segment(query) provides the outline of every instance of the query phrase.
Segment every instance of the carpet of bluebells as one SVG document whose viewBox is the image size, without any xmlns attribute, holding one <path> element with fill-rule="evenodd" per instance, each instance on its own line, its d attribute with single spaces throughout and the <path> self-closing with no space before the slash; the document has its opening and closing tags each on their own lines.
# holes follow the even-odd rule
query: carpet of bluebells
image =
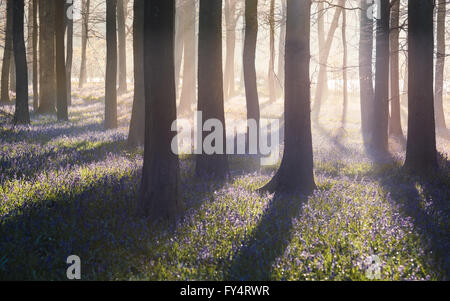
<svg viewBox="0 0 450 301">
<path fill-rule="evenodd" d="M 350 118 L 344 130 L 336 126 L 341 117 L 332 115 L 340 109 L 333 109 L 313 126 L 316 191 L 309 196 L 262 194 L 256 191 L 275 173 L 276 166 L 257 171 L 251 170 L 245 157 L 231 157 L 231 178 L 225 183 L 199 181 L 193 174 L 193 159 L 186 156 L 181 159 L 181 189 L 186 209 L 174 222 L 155 223 L 136 214 L 136 202 L 141 174 L 143 149 L 128 149 L 126 142 L 133 93 L 122 96 L 118 105 L 120 128 L 113 131 L 103 131 L 103 105 L 102 86 L 94 86 L 74 94 L 69 123 L 59 123 L 51 116 L 32 116 L 32 126 L 24 127 L 9 125 L 7 115 L 0 116 L 0 280 L 66 280 L 66 258 L 73 253 L 81 258 L 83 280 L 369 280 L 367 272 L 376 256 L 379 262 L 382 280 L 450 280 L 450 165 L 447 159 L 450 151 L 449 140 L 438 138 L 441 170 L 426 177 L 418 177 L 402 172 L 401 165 L 404 155 L 404 141 L 391 141 L 392 157 L 376 158 L 366 155 L 361 144 L 356 100 L 350 107 Z M 228 115 L 239 111 L 236 104 L 244 105 L 242 99 L 234 99 L 226 106 Z M 268 116 L 283 106 L 279 103 L 263 106 L 263 115 Z M 12 113 L 13 107 L 3 106 L 2 110 Z"/>
</svg>

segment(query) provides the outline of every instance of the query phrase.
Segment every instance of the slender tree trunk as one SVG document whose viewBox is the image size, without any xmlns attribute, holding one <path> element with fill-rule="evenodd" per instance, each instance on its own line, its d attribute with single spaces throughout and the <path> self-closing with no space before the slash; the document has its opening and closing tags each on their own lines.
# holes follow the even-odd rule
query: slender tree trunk
<svg viewBox="0 0 450 301">
<path fill-rule="evenodd" d="M 180 97 L 179 112 L 180 113 L 190 112 L 192 104 L 194 104 L 196 95 L 196 71 L 195 67 L 196 45 L 196 6 L 195 1 L 188 1 L 185 5 L 185 16 L 184 53 L 185 57 L 183 71 L 183 83 Z"/>
<path fill-rule="evenodd" d="M 176 117 L 176 98 L 174 54 L 175 16 L 175 0 L 145 0 L 144 48 L 144 72 L 147 83 L 145 89 L 146 109 L 144 163 L 141 193 L 140 212 L 155 219 L 172 219 L 184 207 L 179 192 L 180 185 L 179 161 L 177 156 L 172 152 L 171 145 L 175 133 L 171 131 L 171 126 Z"/>
<path fill-rule="evenodd" d="M 245 33 L 244 52 L 243 63 L 245 84 L 247 111 L 247 119 L 256 121 L 257 127 L 257 146 L 259 143 L 259 136 L 260 114 L 259 99 L 258 97 L 257 80 L 255 63 L 256 61 L 256 50 L 258 31 L 258 0 L 245 0 Z M 247 131 L 247 147 L 250 148 L 249 144 L 250 140 L 249 136 L 251 132 Z"/>
<path fill-rule="evenodd" d="M 408 106 L 408 132 L 405 168 L 410 171 L 416 173 L 425 173 L 438 167 L 437 158 L 435 126 L 434 112 L 433 69 L 434 46 L 433 17 L 434 0 L 408 1 L 408 37 L 409 45 L 408 49 L 409 55 L 409 87 L 408 91 L 409 95 Z"/>
<path fill-rule="evenodd" d="M 134 3 L 133 42 L 133 47 L 134 53 L 133 57 L 134 61 L 134 95 L 132 113 L 130 125 L 130 129 L 128 139 L 128 144 L 132 147 L 144 144 L 145 134 L 145 93 L 144 70 L 144 13 L 146 0 L 135 0 Z"/>
<path fill-rule="evenodd" d="M 285 64 L 284 66 L 285 58 L 284 50 L 285 48 L 286 26 L 286 0 L 281 0 L 282 4 L 282 15 L 280 27 L 279 49 L 278 50 L 279 55 L 278 56 L 278 60 L 277 83 L 277 96 L 281 96 L 283 94 L 284 80 L 284 70 Z"/>
<path fill-rule="evenodd" d="M 57 117 L 59 121 L 68 121 L 68 113 L 67 90 L 65 58 L 64 31 L 65 5 L 63 1 L 57 0 L 59 1 L 55 1 L 55 35 L 56 57 L 56 70 L 57 92 Z"/>
<path fill-rule="evenodd" d="M 391 20 L 390 47 L 391 51 L 390 62 L 390 89 L 391 91 L 390 96 L 391 110 L 389 126 L 389 133 L 394 136 L 399 137 L 403 137 L 403 133 L 401 123 L 400 91 L 399 83 L 400 79 L 399 68 L 399 38 L 400 30 L 399 26 L 400 8 L 400 0 L 393 0 L 391 8 Z"/>
<path fill-rule="evenodd" d="M 106 67 L 105 90 L 105 129 L 112 129 L 117 128 L 117 27 L 116 22 L 117 0 L 107 0 L 106 19 L 106 30 L 107 50 Z"/>
<path fill-rule="evenodd" d="M 318 36 L 319 58 L 320 58 L 324 55 L 325 47 L 325 38 L 326 38 L 324 21 L 326 12 L 324 5 L 324 2 L 320 1 L 319 1 L 317 5 L 318 12 L 317 21 Z M 324 81 L 323 87 L 322 98 L 327 96 L 328 92 L 328 74 L 326 71 L 323 76 L 323 83 Z"/>
<path fill-rule="evenodd" d="M 180 83 L 180 76 L 183 56 L 184 44 L 184 36 L 185 32 L 184 25 L 185 23 L 184 19 L 185 11 L 184 13 L 185 1 L 183 0 L 177 0 L 176 13 L 176 18 L 175 48 L 175 80 L 177 91 L 178 96 L 178 90 Z"/>
<path fill-rule="evenodd" d="M 311 2 L 307 0 L 287 1 L 287 15 L 286 58 L 285 89 L 286 93 L 285 102 L 285 142 L 284 153 L 280 168 L 275 176 L 263 189 L 273 192 L 284 193 L 298 192 L 309 193 L 315 189 L 313 173 L 313 157 L 310 110 L 310 18 Z"/>
<path fill-rule="evenodd" d="M 56 113 L 56 85 L 55 62 L 55 20 L 54 1 L 49 1 L 41 0 L 39 4 L 40 32 L 39 47 L 40 76 L 39 80 L 40 84 L 40 90 L 39 113 Z"/>
<path fill-rule="evenodd" d="M 435 83 L 435 110 L 436 114 L 435 118 L 438 131 L 446 130 L 446 124 L 444 112 L 443 101 L 443 92 L 444 74 L 445 66 L 446 48 L 445 31 L 446 7 L 446 0 L 438 0 L 437 19 L 437 51 Z"/>
<path fill-rule="evenodd" d="M 72 101 L 71 102 L 72 86 L 72 75 L 73 53 L 73 18 L 67 18 L 67 16 L 66 15 L 67 33 L 66 44 L 67 48 L 66 61 L 66 70 L 67 92 L 67 102 L 69 106 L 71 105 Z M 79 0 L 72 0 L 72 3 L 68 4 L 73 6 L 75 3 L 75 1 L 81 1 Z"/>
<path fill-rule="evenodd" d="M 348 104 L 348 78 L 347 74 L 348 58 L 348 50 L 346 33 L 347 19 L 347 15 L 345 7 L 345 1 L 344 3 L 344 8 L 342 12 L 342 32 L 343 54 L 343 105 L 342 126 L 344 127 L 346 123 L 347 118 Z"/>
<path fill-rule="evenodd" d="M 126 34 L 125 27 L 126 25 L 125 20 L 126 16 L 125 9 L 125 5 L 126 1 L 122 0 L 118 0 L 117 7 L 117 23 L 118 27 L 119 59 L 119 82 L 118 93 L 119 95 L 123 94 L 127 92 L 127 74 L 126 53 Z"/>
<path fill-rule="evenodd" d="M 13 0 L 14 4 L 13 31 L 13 46 L 15 54 L 15 61 L 17 68 L 17 73 L 16 71 L 17 78 L 16 82 L 18 86 L 16 97 L 16 106 L 14 120 L 15 124 L 30 124 L 30 119 L 28 103 L 28 79 L 26 53 L 24 34 L 24 0 Z"/>
<path fill-rule="evenodd" d="M 372 150 L 380 153 L 384 153 L 388 152 L 388 133 L 389 111 L 389 59 L 390 55 L 389 42 L 389 17 L 390 15 L 389 0 L 381 0 L 379 9 L 381 18 L 377 20 L 376 45 L 376 68 L 375 91 L 375 97 L 373 109 L 373 118 L 371 126 L 372 136 L 371 146 Z"/>
<path fill-rule="evenodd" d="M 270 43 L 269 69 L 268 74 L 269 101 L 274 102 L 276 101 L 275 78 L 276 78 L 275 71 L 275 0 L 271 0 L 270 3 L 269 21 Z"/>
<path fill-rule="evenodd" d="M 27 30 L 26 51 L 27 59 L 28 67 L 27 65 L 28 73 L 28 78 L 29 84 L 31 84 L 33 79 L 32 66 L 32 56 L 33 46 L 32 42 L 33 32 L 33 23 L 32 19 L 33 11 L 33 0 L 28 0 L 27 3 L 28 3 L 27 24 Z"/>
<path fill-rule="evenodd" d="M 315 94 L 315 100 L 313 106 L 313 117 L 316 121 L 319 118 L 322 101 L 326 88 L 323 87 L 329 83 L 324 83 L 327 79 L 327 67 L 328 59 L 335 33 L 339 24 L 339 20 L 343 5 L 344 5 L 344 0 L 339 0 L 330 28 L 324 45 L 323 50 L 319 58 L 319 72 Z"/>
<path fill-rule="evenodd" d="M 6 15 L 5 36 L 5 41 L 4 48 L 2 69 L 1 76 L 1 96 L 0 103 L 9 103 L 10 101 L 9 93 L 10 85 L 10 73 L 11 65 L 13 50 L 12 36 L 13 20 L 13 5 L 11 1 L 7 1 Z"/>
<path fill-rule="evenodd" d="M 228 161 L 226 153 L 226 139 L 224 105 L 223 82 L 222 55 L 222 0 L 211 1 L 209 0 L 200 0 L 199 41 L 198 54 L 199 58 L 198 67 L 198 111 L 203 112 L 203 120 L 216 119 L 220 121 L 223 127 L 222 131 L 223 135 L 222 141 L 216 141 L 216 145 L 218 144 L 223 146 L 220 153 L 209 155 L 204 152 L 196 157 L 196 174 L 199 176 L 215 177 L 222 180 L 228 176 Z M 204 132 L 204 137 L 211 133 Z"/>
<path fill-rule="evenodd" d="M 38 74 L 38 29 L 39 31 L 37 14 L 38 10 L 38 0 L 33 0 L 33 37 L 32 35 L 33 43 L 33 61 L 32 59 L 33 65 L 33 111 L 37 113 L 39 106 L 39 97 Z"/>
<path fill-rule="evenodd" d="M 224 87 L 225 99 L 231 98 L 235 92 L 235 57 L 236 35 L 237 14 L 236 13 L 237 0 L 225 0 L 225 8 L 226 34 L 226 59 L 224 77 Z"/>
<path fill-rule="evenodd" d="M 87 45 L 89 33 L 89 26 L 90 4 L 90 0 L 82 0 L 82 34 L 81 57 L 80 74 L 79 79 L 79 88 L 83 88 L 84 84 L 86 84 L 87 80 L 87 59 L 86 55 Z"/>
</svg>

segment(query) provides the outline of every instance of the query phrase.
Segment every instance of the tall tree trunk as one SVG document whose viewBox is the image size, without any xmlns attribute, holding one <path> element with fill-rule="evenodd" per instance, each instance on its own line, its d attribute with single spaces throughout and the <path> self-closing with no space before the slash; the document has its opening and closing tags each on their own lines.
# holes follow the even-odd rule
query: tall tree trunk
<svg viewBox="0 0 450 301">
<path fill-rule="evenodd" d="M 128 144 L 132 147 L 144 144 L 145 132 L 145 93 L 144 70 L 144 13 L 146 0 L 135 0 L 133 8 L 134 12 L 133 31 L 133 49 L 134 53 L 133 57 L 134 61 L 134 93 L 132 113 L 128 140 Z"/>
<path fill-rule="evenodd" d="M 66 44 L 67 48 L 66 61 L 66 70 L 67 92 L 67 102 L 69 106 L 71 105 L 72 101 L 71 102 L 72 86 L 72 75 L 73 53 L 73 17 L 69 19 L 66 15 L 67 33 Z M 75 2 L 75 1 L 79 1 L 81 0 L 71 0 L 73 1 L 69 5 L 73 6 Z"/>
<path fill-rule="evenodd" d="M 10 75 L 10 91 L 15 93 L 16 91 L 16 72 L 15 59 L 15 55 L 13 51 L 11 57 Z"/>
<path fill-rule="evenodd" d="M 127 1 L 122 0 L 118 0 L 117 7 L 117 23 L 118 27 L 119 59 L 119 81 L 118 86 L 119 84 L 118 91 L 119 95 L 123 94 L 127 92 L 127 75 L 126 52 L 126 29 L 125 31 L 126 23 L 125 24 L 126 19 L 125 4 Z"/>
<path fill-rule="evenodd" d="M 30 124 L 30 119 L 28 103 L 28 81 L 26 53 L 24 34 L 24 0 L 13 0 L 14 5 L 13 28 L 13 46 L 15 54 L 15 63 L 17 67 L 17 73 L 16 71 L 17 78 L 16 82 L 18 87 L 16 97 L 16 104 L 14 120 L 15 124 Z"/>
<path fill-rule="evenodd" d="M 117 127 L 117 27 L 116 22 L 117 0 L 107 0 L 106 19 L 106 32 L 107 50 L 106 67 L 105 90 L 105 129 L 113 129 Z"/>
<path fill-rule="evenodd" d="M 257 127 L 257 146 L 259 143 L 259 136 L 260 114 L 259 99 L 258 97 L 257 80 L 255 63 L 256 61 L 256 50 L 258 31 L 258 0 L 245 0 L 245 34 L 244 51 L 243 64 L 245 84 L 247 111 L 247 119 L 256 121 Z M 250 140 L 250 133 L 248 129 L 247 134 L 247 147 L 250 148 L 249 144 Z"/>
<path fill-rule="evenodd" d="M 179 192 L 180 185 L 179 161 L 177 156 L 172 152 L 171 145 L 175 133 L 171 131 L 171 126 L 176 117 L 176 99 L 174 53 L 175 17 L 175 0 L 145 0 L 144 49 L 144 72 L 147 83 L 145 88 L 146 108 L 145 135 L 144 165 L 141 192 L 140 212 L 155 219 L 172 219 L 184 207 Z"/>
<path fill-rule="evenodd" d="M 269 101 L 274 102 L 276 101 L 275 78 L 276 78 L 275 71 L 275 0 L 270 1 L 269 23 L 270 47 L 269 45 L 270 50 L 269 61 L 268 79 L 269 97 Z"/>
<path fill-rule="evenodd" d="M 434 0 L 408 1 L 408 37 L 409 45 L 408 49 L 409 55 L 408 60 L 409 76 L 408 125 L 408 132 L 405 168 L 410 171 L 416 173 L 425 173 L 430 170 L 438 167 L 437 158 L 435 126 L 434 112 L 433 79 L 434 36 L 433 29 L 433 16 Z"/>
<path fill-rule="evenodd" d="M 237 0 L 225 0 L 225 11 L 226 33 L 226 57 L 224 77 L 224 87 L 225 99 L 231 98 L 235 92 L 235 57 L 236 35 L 237 13 L 236 15 Z"/>
<path fill-rule="evenodd" d="M 196 174 L 199 176 L 215 177 L 222 180 L 228 176 L 228 161 L 226 153 L 226 136 L 225 125 L 222 60 L 222 0 L 211 1 L 209 0 L 200 0 L 199 41 L 198 54 L 199 58 L 198 65 L 198 111 L 203 112 L 203 120 L 216 119 L 220 121 L 223 126 L 223 136 L 222 141 L 216 141 L 216 144 L 222 144 L 223 148 L 220 153 L 209 155 L 203 152 L 196 159 Z M 210 134 L 204 131 L 204 136 Z"/>
<path fill-rule="evenodd" d="M 1 96 L 0 103 L 9 103 L 10 101 L 9 93 L 10 85 L 10 73 L 11 63 L 13 51 L 12 34 L 13 22 L 13 4 L 11 1 L 7 1 L 6 15 L 5 36 L 5 41 L 4 48 L 2 69 L 1 76 Z"/>
<path fill-rule="evenodd" d="M 176 18 L 175 22 L 176 26 L 175 35 L 175 79 L 177 94 L 178 96 L 178 90 L 180 82 L 180 77 L 184 46 L 184 36 L 185 32 L 184 25 L 185 24 L 184 17 L 185 13 L 184 10 L 185 4 L 185 0 L 176 0 Z"/>
<path fill-rule="evenodd" d="M 369 148 L 371 139 L 370 134 L 370 128 L 374 98 L 373 71 L 372 65 L 373 51 L 373 27 L 374 23 L 373 19 L 369 19 L 366 14 L 366 13 L 369 8 L 369 3 L 365 0 L 361 0 L 360 23 L 359 59 L 360 94 L 361 122 L 361 130 L 365 146 Z"/>
<path fill-rule="evenodd" d="M 68 113 L 67 90 L 66 74 L 65 57 L 64 26 L 65 10 L 65 6 L 63 1 L 57 0 L 55 3 L 55 35 L 56 57 L 56 70 L 57 92 L 57 117 L 59 121 L 68 121 Z"/>
<path fill-rule="evenodd" d="M 345 7 L 345 1 L 344 3 L 344 8 L 342 12 L 342 32 L 343 54 L 343 105 L 342 126 L 344 127 L 346 123 L 347 119 L 348 101 L 348 78 L 347 74 L 348 58 L 348 50 L 346 33 L 347 19 L 347 15 Z"/>
<path fill-rule="evenodd" d="M 311 4 L 310 0 L 297 0 L 295 1 L 287 1 L 287 30 L 285 59 L 286 57 L 285 89 L 286 93 L 285 102 L 285 142 L 284 153 L 280 168 L 275 176 L 263 189 L 273 192 L 286 193 L 297 192 L 310 193 L 315 187 L 313 172 L 313 157 L 310 110 L 310 75 L 309 71 L 310 63 L 310 16 Z"/>
<path fill-rule="evenodd" d="M 185 17 L 184 19 L 185 23 L 184 46 L 184 55 L 185 57 L 183 71 L 183 83 L 180 97 L 179 112 L 180 113 L 190 112 L 192 104 L 194 104 L 196 95 L 196 70 L 195 66 L 196 48 L 196 5 L 195 1 L 188 1 L 185 5 Z"/>
<path fill-rule="evenodd" d="M 86 55 L 87 45 L 89 33 L 89 26 L 90 4 L 90 0 L 82 0 L 82 34 L 81 57 L 80 74 L 79 79 L 79 88 L 83 88 L 84 84 L 86 84 L 87 80 L 87 59 Z"/>
<path fill-rule="evenodd" d="M 328 59 L 335 33 L 339 24 L 339 20 L 343 5 L 345 0 L 339 0 L 339 1 L 335 10 L 334 16 L 324 45 L 323 50 L 319 56 L 319 72 L 318 76 L 314 102 L 313 107 L 313 118 L 317 121 L 320 115 L 320 111 L 325 90 L 327 89 L 323 87 L 329 83 L 324 82 L 327 80 L 327 67 Z"/>
<path fill-rule="evenodd" d="M 401 123 L 400 91 L 399 83 L 400 79 L 399 68 L 399 38 L 400 30 L 399 26 L 400 10 L 400 0 L 393 0 L 391 8 L 390 43 L 390 49 L 391 53 L 390 60 L 390 89 L 391 91 L 390 96 L 391 110 L 389 126 L 389 133 L 394 136 L 399 137 L 403 137 L 403 133 Z"/>
<path fill-rule="evenodd" d="M 38 0 L 33 0 L 33 36 L 32 35 L 33 43 L 33 61 L 32 59 L 33 65 L 33 111 L 37 113 L 39 106 L 39 98 L 38 75 L 38 29 L 39 31 L 37 14 L 38 10 Z"/>
<path fill-rule="evenodd" d="M 33 32 L 33 23 L 32 19 L 33 9 L 33 4 L 34 0 L 28 0 L 27 3 L 28 3 L 27 24 L 27 30 L 26 51 L 27 59 L 28 67 L 27 65 L 28 73 L 28 78 L 29 84 L 31 84 L 33 79 L 32 66 L 32 56 L 33 46 L 32 42 Z"/>
<path fill-rule="evenodd" d="M 283 94 L 284 80 L 284 71 L 285 63 L 284 65 L 285 60 L 284 53 L 285 46 L 286 28 L 286 0 L 281 0 L 282 4 L 282 12 L 280 28 L 279 48 L 278 51 L 279 55 L 278 56 L 278 60 L 277 83 L 277 96 L 281 96 Z"/>
<path fill-rule="evenodd" d="M 389 111 L 389 59 L 390 55 L 389 42 L 389 19 L 390 15 L 389 0 L 381 0 L 379 9 L 381 18 L 377 20 L 376 43 L 376 67 L 375 90 L 375 96 L 373 110 L 373 118 L 371 126 L 372 135 L 371 148 L 373 150 L 380 153 L 384 153 L 388 152 L 388 133 Z"/>
<path fill-rule="evenodd" d="M 435 83 L 435 115 L 436 125 L 437 129 L 441 131 L 446 129 L 446 124 L 444 112 L 443 101 L 443 89 L 445 66 L 446 48 L 445 31 L 446 7 L 446 0 L 438 0 L 437 19 L 437 51 Z"/>
<path fill-rule="evenodd" d="M 40 76 L 39 80 L 40 84 L 40 90 L 39 113 L 56 113 L 56 85 L 55 62 L 55 20 L 54 1 L 49 1 L 41 0 L 39 4 L 40 32 L 39 47 Z"/>
</svg>

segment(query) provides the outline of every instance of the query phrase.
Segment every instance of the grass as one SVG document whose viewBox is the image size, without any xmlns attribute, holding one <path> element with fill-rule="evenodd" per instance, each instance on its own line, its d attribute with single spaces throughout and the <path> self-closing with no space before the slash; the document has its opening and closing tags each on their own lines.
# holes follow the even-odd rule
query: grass
<svg viewBox="0 0 450 301">
<path fill-rule="evenodd" d="M 346 132 L 337 139 L 336 124 L 323 120 L 313 127 L 316 183 L 319 188 L 310 196 L 261 194 L 256 190 L 270 180 L 277 166 L 254 172 L 245 157 L 231 157 L 232 177 L 224 183 L 198 181 L 193 175 L 193 158 L 185 155 L 181 159 L 182 182 L 181 188 L 186 210 L 172 223 L 155 223 L 136 214 L 136 200 L 138 196 L 142 162 L 142 149 L 128 149 L 126 145 L 127 126 L 131 109 L 131 94 L 119 99 L 120 127 L 114 131 L 102 131 L 102 105 L 97 86 L 92 86 L 90 95 L 85 88 L 70 110 L 71 122 L 59 124 L 50 116 L 33 116 L 32 127 L 14 127 L 0 123 L 0 280 L 66 280 L 67 256 L 74 254 L 81 258 L 83 280 L 369 280 L 366 274 L 373 256 L 380 258 L 381 280 L 448 280 L 450 272 L 449 237 L 450 165 L 445 157 L 450 148 L 447 141 L 439 139 L 439 149 L 443 155 L 440 172 L 423 178 L 404 173 L 400 166 L 405 151 L 393 152 L 393 160 L 375 161 L 365 154 L 361 145 L 356 118 L 348 120 Z M 236 101 L 227 110 L 231 115 L 236 105 Z M 337 111 L 330 104 L 330 114 Z"/>
</svg>

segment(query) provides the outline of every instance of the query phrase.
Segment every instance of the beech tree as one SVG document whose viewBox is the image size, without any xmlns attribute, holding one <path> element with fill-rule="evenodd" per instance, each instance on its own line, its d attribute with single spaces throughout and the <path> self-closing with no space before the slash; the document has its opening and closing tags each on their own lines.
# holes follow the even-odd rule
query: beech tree
<svg viewBox="0 0 450 301">
<path fill-rule="evenodd" d="M 117 55 L 117 35 L 116 16 L 117 0 L 108 0 L 106 8 L 106 30 L 107 52 L 106 65 L 105 88 L 105 129 L 113 129 L 117 127 Z"/>
<path fill-rule="evenodd" d="M 279 169 L 274 177 L 262 190 L 281 193 L 287 193 L 298 192 L 309 193 L 315 189 L 315 185 L 313 173 L 313 158 L 310 107 L 310 20 L 311 0 L 298 0 L 294 1 L 287 1 L 287 17 L 285 63 L 285 103 L 284 107 L 285 115 L 285 145 L 283 158 Z"/>
<path fill-rule="evenodd" d="M 12 1 L 7 1 L 6 14 L 5 37 L 2 68 L 1 73 L 1 88 L 0 103 L 6 104 L 10 102 L 9 92 L 10 86 L 10 71 L 12 58 L 13 48 L 12 38 L 13 24 L 13 5 Z"/>
<path fill-rule="evenodd" d="M 408 1 L 408 50 L 409 54 L 408 59 L 408 75 L 409 79 L 408 94 L 408 131 L 405 167 L 409 171 L 417 173 L 424 173 L 438 167 L 437 156 L 434 111 L 433 70 L 434 46 L 433 19 L 434 0 Z"/>
<path fill-rule="evenodd" d="M 175 20 L 175 0 L 146 0 L 144 18 L 144 72 L 146 81 L 145 92 L 146 109 L 144 162 L 139 211 L 144 215 L 164 219 L 171 218 L 183 207 L 179 192 L 179 164 L 178 157 L 171 151 L 171 142 L 175 135 L 171 130 L 171 126 L 176 117 L 176 97 L 174 52 Z M 217 1 L 208 1 L 212 4 Z"/>
<path fill-rule="evenodd" d="M 66 72 L 65 60 L 64 29 L 65 7 L 64 2 L 59 0 L 55 2 L 55 29 L 56 44 L 55 42 L 56 50 L 56 66 L 57 98 L 57 117 L 59 121 L 68 121 L 68 102 Z"/>
</svg>

